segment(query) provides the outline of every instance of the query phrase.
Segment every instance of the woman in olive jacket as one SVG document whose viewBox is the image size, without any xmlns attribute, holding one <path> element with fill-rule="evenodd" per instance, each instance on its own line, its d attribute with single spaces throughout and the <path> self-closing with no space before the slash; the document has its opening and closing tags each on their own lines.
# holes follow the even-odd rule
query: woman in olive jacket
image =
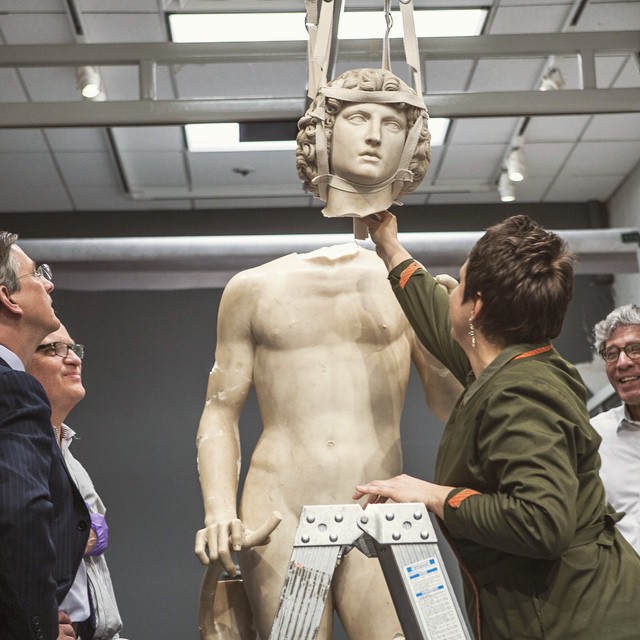
<svg viewBox="0 0 640 640">
<path fill-rule="evenodd" d="M 524 216 L 515 216 L 489 228 L 471 251 L 460 272 L 460 283 L 448 297 L 434 279 L 398 242 L 396 217 L 386 211 L 366 220 L 377 251 L 390 271 L 390 280 L 399 301 L 422 342 L 466 386 L 447 423 L 439 448 L 434 484 L 404 475 L 357 486 L 354 499 L 368 495 L 368 501 L 422 502 L 440 518 L 442 528 L 460 560 L 468 614 L 478 640 L 552 639 L 557 640 L 630 640 L 640 638 L 640 559 L 614 525 L 619 516 L 606 505 L 604 489 L 598 474 L 600 438 L 589 424 L 584 386 L 574 367 L 559 355 L 549 341 L 559 335 L 573 285 L 573 257 L 562 240 Z"/>
</svg>

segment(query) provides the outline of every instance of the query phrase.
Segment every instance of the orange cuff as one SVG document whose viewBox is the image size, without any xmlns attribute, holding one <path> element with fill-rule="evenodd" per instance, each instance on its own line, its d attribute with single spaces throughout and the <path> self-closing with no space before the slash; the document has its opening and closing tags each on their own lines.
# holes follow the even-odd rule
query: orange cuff
<svg viewBox="0 0 640 640">
<path fill-rule="evenodd" d="M 470 489 L 463 489 L 448 500 L 448 505 L 454 509 L 458 509 L 461 503 L 466 499 L 473 495 L 480 495 L 480 492 Z"/>
<path fill-rule="evenodd" d="M 401 272 L 399 280 L 399 284 L 400 288 L 404 289 L 408 281 L 415 271 L 423 267 L 416 260 L 409 265 Z"/>
</svg>

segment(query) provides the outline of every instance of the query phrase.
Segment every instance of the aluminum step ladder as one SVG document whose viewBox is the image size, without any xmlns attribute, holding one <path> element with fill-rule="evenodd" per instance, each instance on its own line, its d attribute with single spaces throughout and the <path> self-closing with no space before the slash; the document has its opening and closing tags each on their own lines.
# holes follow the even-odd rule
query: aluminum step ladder
<svg viewBox="0 0 640 640">
<path fill-rule="evenodd" d="M 365 511 L 357 504 L 304 506 L 294 540 L 294 545 L 269 640 L 316 640 L 334 570 L 341 558 L 355 547 L 369 557 L 378 558 L 403 630 L 406 640 L 473 640 L 455 596 L 438 547 L 436 533 L 424 503 L 383 503 L 368 505 Z"/>
</svg>

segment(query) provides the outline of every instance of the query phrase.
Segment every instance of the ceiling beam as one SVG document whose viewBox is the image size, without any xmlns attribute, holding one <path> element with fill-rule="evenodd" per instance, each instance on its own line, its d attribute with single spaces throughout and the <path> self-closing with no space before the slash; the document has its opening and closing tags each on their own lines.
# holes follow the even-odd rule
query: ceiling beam
<svg viewBox="0 0 640 640">
<path fill-rule="evenodd" d="M 127 43 L 48 45 L 3 45 L 0 51 L 0 67 L 50 67 L 92 65 L 139 66 L 140 100 L 131 101 L 81 102 L 83 101 L 0 103 L 0 128 L 78 127 L 179 125 L 192 123 L 261 120 L 297 119 L 305 112 L 306 104 L 302 97 L 286 97 L 196 100 L 157 100 L 156 69 L 159 65 L 212 64 L 218 63 L 307 59 L 307 42 L 195 44 L 159 43 Z M 583 89 L 544 92 L 532 91 L 427 94 L 425 101 L 432 116 L 449 118 L 623 113 L 640 111 L 640 88 L 596 89 L 594 72 L 596 53 L 637 55 L 640 48 L 640 31 L 618 32 L 501 35 L 419 39 L 419 48 L 422 60 L 545 57 L 551 55 L 573 55 L 581 67 L 584 84 Z M 346 40 L 339 42 L 340 56 L 349 61 L 369 60 L 379 55 L 382 42 L 378 40 Z M 391 57 L 402 56 L 402 41 L 395 39 L 391 41 Z"/>
<path fill-rule="evenodd" d="M 306 107 L 304 98 L 268 98 L 242 99 L 181 100 L 160 100 L 89 102 L 0 103 L 0 129 L 28 128 L 138 126 L 179 125 L 208 122 L 294 120 L 302 116 Z M 532 91 L 432 94 L 424 97 L 431 117 L 465 118 L 628 113 L 640 111 L 640 89 L 633 88 L 592 90 Z"/>
<path fill-rule="evenodd" d="M 170 65 L 261 62 L 303 60 L 307 60 L 307 41 L 287 42 L 197 43 L 94 43 L 39 45 L 2 45 L 0 59 L 0 67 L 44 67 L 94 65 L 136 65 L 142 61 L 153 61 L 159 65 Z M 557 55 L 590 57 L 596 53 L 636 53 L 640 48 L 640 31 L 614 31 L 610 32 L 583 32 L 418 38 L 419 51 L 423 60 L 541 57 Z M 380 39 L 339 40 L 339 55 L 346 60 L 377 60 L 382 50 L 382 43 Z M 402 39 L 391 39 L 390 44 L 391 57 L 404 58 Z"/>
</svg>

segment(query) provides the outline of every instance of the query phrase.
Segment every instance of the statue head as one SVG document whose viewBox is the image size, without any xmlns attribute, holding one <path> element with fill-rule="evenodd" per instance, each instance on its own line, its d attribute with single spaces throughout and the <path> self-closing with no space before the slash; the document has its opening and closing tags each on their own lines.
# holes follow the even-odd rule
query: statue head
<svg viewBox="0 0 640 640">
<path fill-rule="evenodd" d="M 400 199 L 418 186 L 425 174 L 431 158 L 430 137 L 427 122 L 428 116 L 421 96 L 399 78 L 388 70 L 364 68 L 347 71 L 320 89 L 318 95 L 298 123 L 296 166 L 300 178 L 310 192 L 323 200 L 327 200 L 323 184 L 339 189 L 361 193 L 375 192 L 393 182 L 391 201 Z M 370 134 L 375 123 L 382 133 L 376 140 L 368 139 L 365 146 L 376 149 L 369 158 L 364 157 L 367 152 L 359 153 L 352 142 L 377 134 Z"/>
</svg>

